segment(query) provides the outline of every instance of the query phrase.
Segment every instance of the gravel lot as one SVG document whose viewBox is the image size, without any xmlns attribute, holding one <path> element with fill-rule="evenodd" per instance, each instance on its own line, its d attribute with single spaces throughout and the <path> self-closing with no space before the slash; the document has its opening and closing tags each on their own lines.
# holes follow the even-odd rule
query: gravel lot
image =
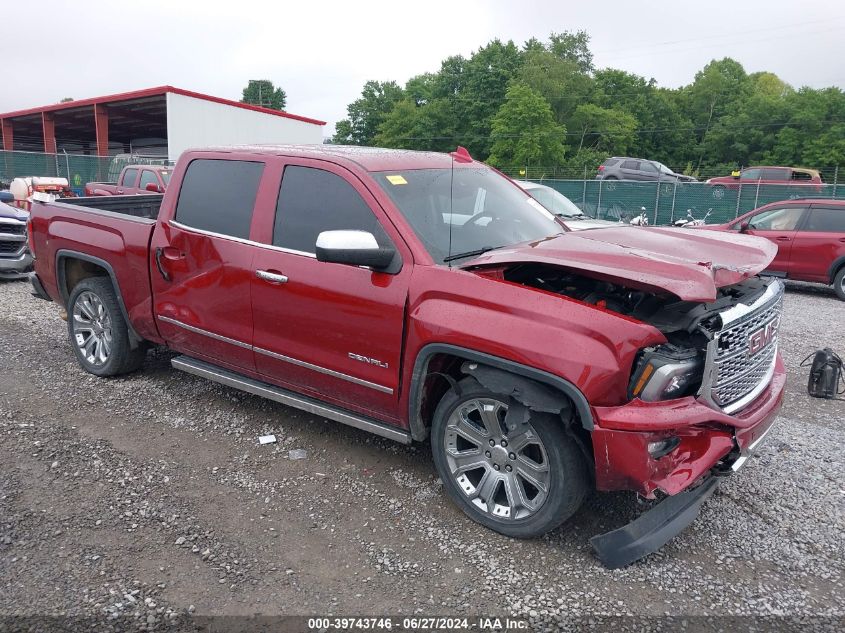
<svg viewBox="0 0 845 633">
<path fill-rule="evenodd" d="M 789 390 L 780 421 L 757 456 L 718 489 L 696 522 L 662 551 L 623 570 L 607 571 L 591 556 L 588 537 L 623 524 L 641 510 L 631 494 L 594 495 L 576 518 L 545 538 L 529 541 L 511 540 L 470 522 L 447 499 L 435 475 L 427 446 L 403 446 L 172 370 L 167 351 L 150 352 L 142 372 L 118 379 L 99 379 L 83 372 L 72 355 L 57 305 L 32 299 L 24 282 L 0 282 L 0 616 L 60 615 L 110 617 L 117 628 L 193 626 L 184 615 L 317 614 L 515 615 L 529 620 L 529 630 L 556 630 L 559 626 L 639 629 L 644 620 L 605 620 L 604 616 L 684 616 L 673 629 L 709 626 L 733 628 L 723 616 L 770 616 L 757 621 L 782 630 L 788 623 L 840 631 L 845 615 L 845 456 L 845 402 L 809 399 L 801 359 L 824 345 L 845 353 L 845 307 L 827 288 L 790 283 L 781 330 L 781 344 L 790 373 Z M 257 436 L 274 432 L 280 442 L 259 447 Z M 290 449 L 305 449 L 306 459 L 289 459 Z"/>
</svg>

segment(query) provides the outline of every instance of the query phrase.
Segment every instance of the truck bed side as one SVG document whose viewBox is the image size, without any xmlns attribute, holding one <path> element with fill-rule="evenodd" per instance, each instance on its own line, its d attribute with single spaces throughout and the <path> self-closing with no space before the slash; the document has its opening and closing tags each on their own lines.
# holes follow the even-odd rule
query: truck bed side
<svg viewBox="0 0 845 633">
<path fill-rule="evenodd" d="M 31 212 L 33 240 L 36 257 L 35 269 L 46 291 L 54 301 L 65 307 L 70 290 L 80 279 L 91 276 L 109 276 L 115 285 L 125 313 L 138 338 L 159 342 L 159 336 L 152 317 L 150 275 L 149 246 L 162 196 L 126 196 L 110 198 L 75 199 L 73 204 L 64 202 L 34 203 Z"/>
</svg>

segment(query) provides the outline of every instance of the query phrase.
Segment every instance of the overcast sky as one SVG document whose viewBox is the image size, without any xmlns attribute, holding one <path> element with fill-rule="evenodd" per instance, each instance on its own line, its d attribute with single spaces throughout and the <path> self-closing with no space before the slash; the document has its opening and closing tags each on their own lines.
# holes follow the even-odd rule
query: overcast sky
<svg viewBox="0 0 845 633">
<path fill-rule="evenodd" d="M 615 67 L 656 79 L 661 86 L 676 87 L 691 82 L 696 71 L 712 59 L 730 56 L 741 62 L 748 72 L 770 70 L 795 87 L 845 86 L 845 2 L 841 0 L 716 0 L 693 2 L 684 0 L 478 1 L 474 0 L 362 2 L 309 0 L 305 2 L 146 0 L 136 3 L 65 0 L 40 0 L 37 4 L 42 23 L 29 14 L 21 24 L 8 24 L 0 43 L 5 82 L 0 94 L 0 112 L 43 105 L 68 97 L 79 99 L 167 84 L 237 100 L 248 79 L 268 78 L 288 92 L 288 111 L 328 121 L 327 135 L 368 79 L 405 81 L 415 74 L 437 70 L 443 58 L 456 54 L 467 55 L 494 38 L 522 43 L 533 36 L 544 41 L 551 31 L 584 29 L 589 33 L 597 67 Z"/>
</svg>

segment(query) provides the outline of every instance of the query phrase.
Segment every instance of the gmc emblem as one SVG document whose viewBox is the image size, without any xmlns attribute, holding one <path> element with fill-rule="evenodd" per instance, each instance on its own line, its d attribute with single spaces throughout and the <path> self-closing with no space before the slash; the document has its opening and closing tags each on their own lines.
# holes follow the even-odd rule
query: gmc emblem
<svg viewBox="0 0 845 633">
<path fill-rule="evenodd" d="M 774 319 L 763 327 L 751 333 L 748 338 L 748 356 L 754 356 L 775 340 L 779 323 L 779 319 Z"/>
</svg>

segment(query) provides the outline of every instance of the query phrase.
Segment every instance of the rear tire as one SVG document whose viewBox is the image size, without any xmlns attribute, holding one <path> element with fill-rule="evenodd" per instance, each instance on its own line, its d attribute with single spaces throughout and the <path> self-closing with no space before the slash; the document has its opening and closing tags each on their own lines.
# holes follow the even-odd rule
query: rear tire
<svg viewBox="0 0 845 633">
<path fill-rule="evenodd" d="M 515 430 L 504 428 L 503 419 L 509 405 L 509 399 L 483 387 L 473 378 L 467 377 L 445 394 L 435 410 L 431 436 L 433 458 L 439 475 L 452 499 L 472 520 L 509 537 L 522 538 L 537 537 L 558 527 L 578 510 L 588 491 L 589 479 L 584 459 L 579 449 L 564 431 L 561 417 L 532 411 L 528 421 Z"/>
<path fill-rule="evenodd" d="M 837 297 L 841 300 L 845 301 L 845 266 L 842 266 L 835 275 L 834 280 L 833 286 Z"/>
<path fill-rule="evenodd" d="M 67 318 L 69 341 L 80 365 L 88 372 L 101 377 L 112 376 L 130 372 L 140 368 L 145 356 L 145 346 L 139 346 L 134 349 L 130 346 L 128 326 L 121 310 L 118 299 L 110 279 L 105 277 L 91 277 L 83 280 L 75 286 L 70 295 L 67 307 Z"/>
</svg>

